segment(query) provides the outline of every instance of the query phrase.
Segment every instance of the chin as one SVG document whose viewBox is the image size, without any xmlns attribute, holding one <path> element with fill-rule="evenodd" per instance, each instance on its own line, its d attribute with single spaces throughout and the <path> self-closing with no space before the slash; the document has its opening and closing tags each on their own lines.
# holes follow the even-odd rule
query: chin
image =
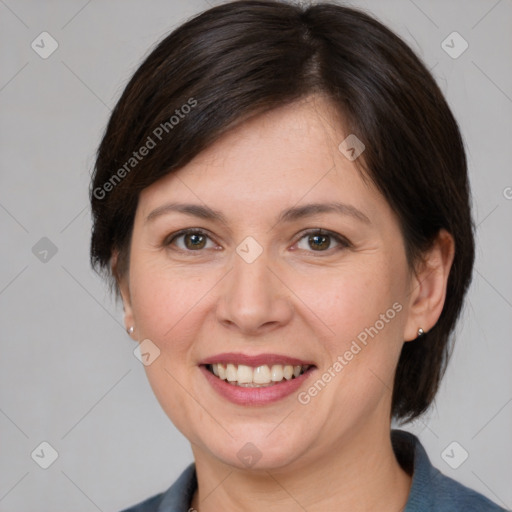
<svg viewBox="0 0 512 512">
<path fill-rule="evenodd" d="M 207 435 L 203 437 L 198 433 L 194 437 L 199 436 L 202 440 L 195 444 L 202 447 L 214 458 L 227 465 L 243 470 L 247 470 L 256 472 L 283 469 L 295 465 L 299 459 L 304 464 L 304 454 L 312 444 L 315 436 L 311 434 L 312 440 L 304 438 L 304 429 L 297 428 L 295 432 L 285 431 L 274 437 L 272 430 L 266 423 L 264 428 L 260 425 L 250 425 L 244 424 L 229 430 L 233 439 L 225 433 L 214 438 Z"/>
</svg>

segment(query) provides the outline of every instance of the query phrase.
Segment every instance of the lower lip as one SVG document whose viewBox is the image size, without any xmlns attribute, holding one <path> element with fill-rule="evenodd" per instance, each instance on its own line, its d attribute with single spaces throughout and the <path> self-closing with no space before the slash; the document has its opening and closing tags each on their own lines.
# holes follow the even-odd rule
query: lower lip
<svg viewBox="0 0 512 512">
<path fill-rule="evenodd" d="M 210 384 L 221 396 L 238 405 L 248 405 L 250 406 L 263 405 L 278 401 L 288 396 L 297 391 L 310 375 L 315 368 L 309 369 L 298 377 L 290 380 L 284 380 L 277 384 L 264 387 L 245 387 L 231 384 L 217 377 L 204 366 L 200 366 L 201 370 Z"/>
</svg>

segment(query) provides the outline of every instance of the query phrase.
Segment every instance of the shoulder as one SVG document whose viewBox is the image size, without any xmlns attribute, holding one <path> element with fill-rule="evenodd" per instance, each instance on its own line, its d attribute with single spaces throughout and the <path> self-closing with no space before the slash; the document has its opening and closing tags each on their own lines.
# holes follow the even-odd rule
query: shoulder
<svg viewBox="0 0 512 512">
<path fill-rule="evenodd" d="M 141 502 L 129 508 L 125 509 L 120 512 L 157 512 L 162 500 L 164 493 L 160 493 Z"/>
<path fill-rule="evenodd" d="M 122 512 L 188 512 L 194 493 L 197 488 L 197 481 L 195 469 L 195 464 L 192 463 L 186 468 L 175 482 L 166 491 L 153 496 L 129 508 L 123 510 Z"/>
<path fill-rule="evenodd" d="M 505 512 L 505 510 L 481 494 L 465 486 L 442 473 L 432 465 L 425 450 L 417 437 L 408 432 L 399 430 L 392 430 L 392 441 L 396 456 L 404 468 L 409 467 L 412 471 L 412 484 L 407 504 L 404 512 L 456 512 L 460 511 L 469 512 Z"/>
<path fill-rule="evenodd" d="M 458 510 L 466 512 L 504 512 L 505 510 L 481 494 L 444 475 L 439 472 L 438 481 L 434 483 L 436 509 L 440 512 Z"/>
</svg>

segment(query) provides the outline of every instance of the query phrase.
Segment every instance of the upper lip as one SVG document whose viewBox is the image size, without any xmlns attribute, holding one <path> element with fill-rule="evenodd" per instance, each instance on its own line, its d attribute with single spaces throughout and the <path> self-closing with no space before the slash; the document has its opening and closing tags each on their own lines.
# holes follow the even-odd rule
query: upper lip
<svg viewBox="0 0 512 512">
<path fill-rule="evenodd" d="M 266 365 L 283 365 L 304 366 L 309 365 L 314 366 L 314 363 L 296 358 L 283 355 L 266 353 L 268 354 L 248 355 L 241 353 L 222 353 L 206 358 L 198 364 L 203 365 L 222 363 L 229 364 L 242 364 L 247 366 L 256 367 Z"/>
</svg>

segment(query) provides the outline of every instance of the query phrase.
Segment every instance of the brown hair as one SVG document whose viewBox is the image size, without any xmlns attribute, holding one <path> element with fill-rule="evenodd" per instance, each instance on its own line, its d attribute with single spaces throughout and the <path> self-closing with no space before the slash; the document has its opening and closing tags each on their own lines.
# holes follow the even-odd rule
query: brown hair
<svg viewBox="0 0 512 512">
<path fill-rule="evenodd" d="M 434 399 L 450 353 L 449 338 L 456 324 L 471 277 L 474 258 L 474 242 L 465 152 L 458 126 L 435 80 L 411 49 L 397 36 L 373 18 L 360 11 L 330 3 L 322 3 L 305 7 L 280 1 L 246 0 L 224 4 L 206 11 L 183 24 L 160 42 L 136 71 L 114 109 L 97 154 L 90 192 L 93 220 L 90 260 L 96 269 L 105 271 L 112 284 L 127 270 L 131 234 L 140 191 L 158 179 L 183 166 L 240 121 L 315 93 L 326 95 L 343 118 L 346 128 L 364 142 L 366 150 L 358 162 L 397 214 L 404 238 L 410 266 L 416 264 L 442 227 L 454 236 L 456 251 L 449 278 L 445 305 L 437 324 L 421 338 L 403 345 L 395 377 L 391 414 L 397 419 L 411 420 L 425 411 Z M 120 251 L 114 272 L 110 267 L 113 251 Z"/>
</svg>

